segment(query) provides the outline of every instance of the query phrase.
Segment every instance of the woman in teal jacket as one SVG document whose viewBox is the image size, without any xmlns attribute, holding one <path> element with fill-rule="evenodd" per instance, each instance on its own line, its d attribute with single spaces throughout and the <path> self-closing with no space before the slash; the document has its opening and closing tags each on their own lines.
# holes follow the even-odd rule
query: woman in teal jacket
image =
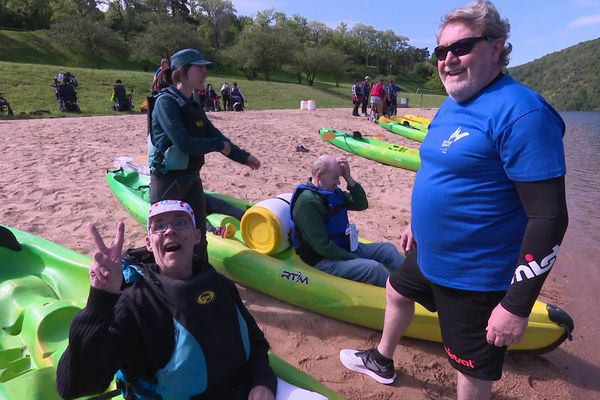
<svg viewBox="0 0 600 400">
<path fill-rule="evenodd" d="M 150 202 L 155 203 L 164 199 L 178 199 L 187 202 L 194 210 L 197 225 L 202 231 L 202 241 L 196 254 L 203 258 L 207 258 L 206 251 L 205 225 L 206 211 L 202 184 L 199 173 L 204 161 L 204 155 L 211 152 L 220 152 L 233 160 L 257 170 L 260 166 L 260 161 L 249 153 L 235 145 L 220 132 L 208 119 L 202 107 L 191 99 L 194 90 L 199 90 L 204 87 L 204 82 L 208 75 L 207 67 L 213 63 L 206 60 L 201 52 L 195 49 L 183 49 L 171 56 L 171 68 L 163 70 L 156 79 L 162 80 L 169 74 L 174 84 L 165 88 L 156 96 L 152 111 L 150 132 L 148 139 L 151 176 L 150 185 Z"/>
</svg>

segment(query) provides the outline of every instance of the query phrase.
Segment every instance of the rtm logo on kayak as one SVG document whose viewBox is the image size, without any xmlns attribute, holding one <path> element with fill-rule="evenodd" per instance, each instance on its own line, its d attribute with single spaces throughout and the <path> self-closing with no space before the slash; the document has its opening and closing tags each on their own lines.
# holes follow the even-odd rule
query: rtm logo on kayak
<svg viewBox="0 0 600 400">
<path fill-rule="evenodd" d="M 292 272 L 283 270 L 281 274 L 281 278 L 286 279 L 294 283 L 306 284 L 307 285 L 309 284 L 309 280 L 308 276 L 304 276 L 301 272 Z"/>
<path fill-rule="evenodd" d="M 525 279 L 530 279 L 543 274 L 552 268 L 558 255 L 560 247 L 555 245 L 552 252 L 541 260 L 541 263 L 538 263 L 531 254 L 525 254 L 525 258 L 528 263 L 527 265 L 519 265 L 515 271 L 511 284 L 521 281 Z"/>
</svg>

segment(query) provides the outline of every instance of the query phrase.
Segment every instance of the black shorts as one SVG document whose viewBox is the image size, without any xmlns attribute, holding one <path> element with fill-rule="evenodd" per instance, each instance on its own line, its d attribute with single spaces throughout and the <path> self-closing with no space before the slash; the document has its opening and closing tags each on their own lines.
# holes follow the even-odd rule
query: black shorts
<svg viewBox="0 0 600 400">
<path fill-rule="evenodd" d="M 492 311 L 504 297 L 505 291 L 486 292 L 466 291 L 440 286 L 428 280 L 422 273 L 417 263 L 415 250 L 410 253 L 400 268 L 391 273 L 389 280 L 390 285 L 400 294 L 413 300 L 433 312 L 438 311 L 439 321 L 444 349 L 451 365 L 465 375 L 483 380 L 499 380 L 501 376 L 506 346 L 498 347 L 489 344 L 486 339 L 486 331 L 487 323 Z"/>
</svg>

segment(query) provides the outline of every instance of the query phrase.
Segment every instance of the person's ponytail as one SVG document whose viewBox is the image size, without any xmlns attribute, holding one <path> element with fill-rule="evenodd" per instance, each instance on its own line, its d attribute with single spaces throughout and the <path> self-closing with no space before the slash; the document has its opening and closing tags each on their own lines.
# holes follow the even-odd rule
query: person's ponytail
<svg viewBox="0 0 600 400">
<path fill-rule="evenodd" d="M 161 70 L 153 82 L 152 87 L 152 93 L 158 93 L 163 89 L 173 84 L 172 77 L 172 69 L 170 67 Z"/>
</svg>

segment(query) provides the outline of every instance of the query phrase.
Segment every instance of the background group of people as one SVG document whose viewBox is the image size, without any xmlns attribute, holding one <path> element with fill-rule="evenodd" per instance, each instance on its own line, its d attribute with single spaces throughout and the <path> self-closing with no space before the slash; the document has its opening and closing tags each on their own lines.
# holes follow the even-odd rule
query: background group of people
<svg viewBox="0 0 600 400">
<path fill-rule="evenodd" d="M 352 116 L 362 116 L 368 118 L 375 123 L 380 116 L 384 115 L 389 116 L 397 114 L 397 95 L 403 90 L 396 84 L 394 80 L 390 79 L 387 83 L 382 79 L 373 84 L 373 81 L 370 76 L 366 76 L 363 80 L 355 80 L 352 89 L 352 97 L 353 109 Z M 370 114 L 366 111 L 369 106 L 371 109 Z M 358 113 L 360 106 L 362 114 Z"/>
<path fill-rule="evenodd" d="M 195 90 L 193 96 L 194 100 L 200 104 L 205 111 L 243 111 L 247 101 L 246 97 L 239 85 L 234 81 L 231 87 L 227 82 L 224 82 L 218 93 L 212 84 L 208 83 L 199 89 Z M 154 75 L 153 80 L 155 83 L 161 71 L 166 69 L 170 69 L 170 60 L 164 57 Z M 153 94 L 158 93 L 154 89 Z"/>
</svg>

